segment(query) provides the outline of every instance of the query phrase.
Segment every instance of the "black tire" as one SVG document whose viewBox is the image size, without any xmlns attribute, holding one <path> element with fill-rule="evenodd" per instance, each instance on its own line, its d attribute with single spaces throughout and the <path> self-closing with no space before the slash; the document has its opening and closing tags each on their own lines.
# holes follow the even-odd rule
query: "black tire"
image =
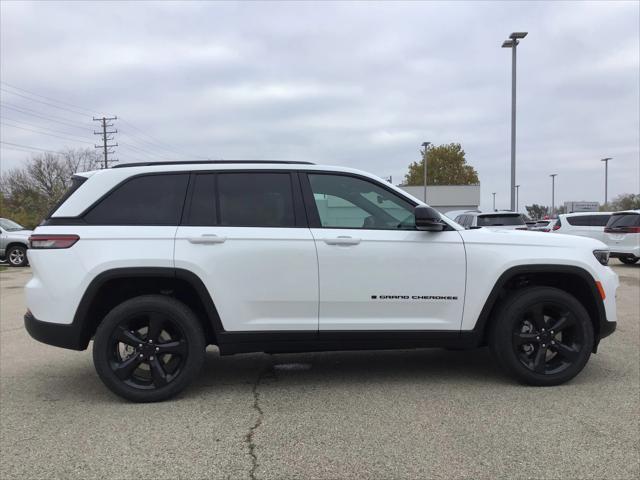
<svg viewBox="0 0 640 480">
<path fill-rule="evenodd" d="M 589 359 L 594 343 L 593 325 L 585 308 L 575 297 L 560 289 L 549 287 L 530 287 L 517 292 L 506 299 L 499 308 L 490 333 L 490 348 L 497 361 L 506 372 L 521 382 L 537 386 L 550 386 L 565 383 L 577 375 L 584 367 Z"/>
<path fill-rule="evenodd" d="M 206 344 L 203 330 L 196 316 L 187 306 L 172 298 L 159 295 L 146 295 L 127 300 L 110 311 L 99 326 L 94 338 L 93 357 L 96 370 L 103 383 L 116 394 L 135 402 L 153 402 L 165 400 L 177 394 L 187 387 L 200 371 L 204 360 Z"/>
<path fill-rule="evenodd" d="M 619 259 L 622 263 L 627 264 L 633 264 L 637 263 L 640 259 L 640 257 L 620 257 Z"/>
<path fill-rule="evenodd" d="M 26 266 L 28 262 L 26 253 L 27 249 L 21 245 L 13 245 L 9 247 L 6 253 L 6 260 L 11 267 L 22 267 Z"/>
</svg>

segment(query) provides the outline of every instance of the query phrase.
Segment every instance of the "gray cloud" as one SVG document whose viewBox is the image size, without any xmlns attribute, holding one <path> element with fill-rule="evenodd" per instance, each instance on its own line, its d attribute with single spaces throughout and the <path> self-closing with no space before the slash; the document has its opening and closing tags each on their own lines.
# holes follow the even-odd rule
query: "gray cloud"
<svg viewBox="0 0 640 480">
<path fill-rule="evenodd" d="M 3 2 L 1 8 L 1 74 L 6 83 L 101 112 L 115 114 L 179 150 L 215 158 L 287 158 L 354 166 L 400 181 L 408 163 L 417 159 L 419 146 L 425 139 L 436 143 L 461 142 L 482 180 L 483 207 L 490 206 L 491 192 L 497 191 L 498 207 L 508 207 L 510 54 L 499 45 L 512 30 L 530 31 L 519 49 L 518 82 L 518 181 L 521 186 L 521 203 L 550 203 L 550 173 L 557 173 L 557 200 L 603 200 L 603 171 L 599 158 L 610 155 L 610 195 L 640 191 L 639 8 L 637 2 L 567 3 L 303 3 L 58 3 Z M 3 109 L 2 118 L 67 131 L 93 141 L 90 117 L 48 108 L 2 91 L 2 101 L 87 124 L 84 131 Z M 120 148 L 117 156 L 123 160 L 155 157 L 137 131 L 118 121 Z M 54 150 L 75 143 L 2 125 L 2 140 Z M 18 165 L 29 154 L 2 149 L 2 169 Z"/>
</svg>

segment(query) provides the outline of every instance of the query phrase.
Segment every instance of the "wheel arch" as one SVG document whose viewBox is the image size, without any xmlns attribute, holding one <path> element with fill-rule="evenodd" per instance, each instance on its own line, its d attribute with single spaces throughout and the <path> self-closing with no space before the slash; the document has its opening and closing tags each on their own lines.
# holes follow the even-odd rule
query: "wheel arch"
<svg viewBox="0 0 640 480">
<path fill-rule="evenodd" d="M 487 337 L 494 317 L 502 301 L 513 291 L 530 286 L 552 286 L 567 292 L 577 298 L 585 307 L 593 324 L 595 341 L 594 348 L 595 353 L 599 341 L 603 323 L 607 321 L 604 305 L 594 278 L 588 271 L 580 267 L 568 265 L 537 265 L 521 265 L 510 268 L 503 272 L 496 282 L 482 309 L 474 330 L 482 345 L 487 343 Z"/>
<path fill-rule="evenodd" d="M 200 321 L 205 332 L 207 343 L 217 344 L 216 334 L 224 329 L 216 308 L 202 280 L 195 274 L 187 270 L 161 267 L 136 267 L 134 268 L 117 268 L 102 272 L 93 279 L 85 291 L 74 316 L 73 322 L 79 329 L 79 349 L 86 349 L 98 326 L 106 314 L 119 303 L 135 296 L 153 293 L 168 295 L 181 301 L 193 310 Z"/>
</svg>

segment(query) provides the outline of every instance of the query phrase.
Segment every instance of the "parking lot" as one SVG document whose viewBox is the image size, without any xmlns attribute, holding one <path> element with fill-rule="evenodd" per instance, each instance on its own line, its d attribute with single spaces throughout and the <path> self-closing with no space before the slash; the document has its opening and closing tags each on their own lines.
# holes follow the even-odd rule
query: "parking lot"
<svg viewBox="0 0 640 480">
<path fill-rule="evenodd" d="M 277 355 L 253 354 L 221 357 L 211 348 L 199 380 L 176 400 L 158 404 L 131 404 L 108 392 L 94 372 L 90 352 L 67 351 L 37 343 L 24 331 L 22 317 L 25 310 L 22 288 L 30 276 L 29 269 L 11 269 L 0 272 L 0 372 L 1 478 L 301 478 L 637 478 L 640 473 L 640 328 L 640 266 L 625 266 L 612 259 L 621 283 L 618 293 L 618 332 L 605 340 L 582 374 L 567 385 L 550 388 L 533 388 L 514 384 L 497 369 L 486 349 L 465 352 L 425 350 Z"/>
</svg>

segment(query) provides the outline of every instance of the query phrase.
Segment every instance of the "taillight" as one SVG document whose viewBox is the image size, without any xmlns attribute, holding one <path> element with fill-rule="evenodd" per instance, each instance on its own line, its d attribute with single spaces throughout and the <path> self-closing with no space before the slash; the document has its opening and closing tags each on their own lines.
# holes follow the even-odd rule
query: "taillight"
<svg viewBox="0 0 640 480">
<path fill-rule="evenodd" d="M 559 229 L 560 229 L 561 225 L 558 225 L 556 222 L 552 228 L 553 231 L 555 231 Z"/>
<path fill-rule="evenodd" d="M 614 228 L 609 227 L 605 228 L 604 231 L 606 233 L 640 233 L 640 227 L 636 226 L 633 226 L 629 227 L 612 227 Z"/>
<path fill-rule="evenodd" d="M 69 248 L 75 244 L 80 238 L 78 235 L 57 235 L 35 234 L 30 236 L 29 241 L 31 249 L 64 249 Z"/>
</svg>

